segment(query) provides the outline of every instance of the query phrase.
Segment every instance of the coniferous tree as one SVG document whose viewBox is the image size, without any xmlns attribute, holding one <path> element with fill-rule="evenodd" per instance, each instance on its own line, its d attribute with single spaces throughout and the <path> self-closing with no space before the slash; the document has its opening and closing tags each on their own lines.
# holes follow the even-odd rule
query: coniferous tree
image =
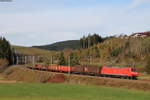
<svg viewBox="0 0 150 100">
<path fill-rule="evenodd" d="M 84 48 L 89 48 L 89 47 L 101 42 L 103 42 L 103 41 L 102 37 L 95 33 L 94 35 L 90 35 L 90 33 L 87 37 L 83 36 L 84 37 L 80 39 L 80 42 L 81 48 L 86 49 Z"/>
<path fill-rule="evenodd" d="M 83 38 L 81 38 L 80 41 L 80 47 L 83 48 L 84 48 L 83 42 Z"/>
<path fill-rule="evenodd" d="M 76 52 L 72 52 L 69 56 L 70 56 L 70 64 L 71 66 L 78 65 L 79 65 L 79 58 Z"/>
<path fill-rule="evenodd" d="M 58 64 L 61 65 L 66 65 L 66 60 L 65 62 L 64 54 L 65 53 L 61 52 L 59 57 L 59 61 Z"/>
<path fill-rule="evenodd" d="M 10 65 L 11 63 L 12 65 L 12 52 L 10 44 L 4 37 L 0 37 L 0 58 L 3 59 L 7 59 Z"/>
</svg>

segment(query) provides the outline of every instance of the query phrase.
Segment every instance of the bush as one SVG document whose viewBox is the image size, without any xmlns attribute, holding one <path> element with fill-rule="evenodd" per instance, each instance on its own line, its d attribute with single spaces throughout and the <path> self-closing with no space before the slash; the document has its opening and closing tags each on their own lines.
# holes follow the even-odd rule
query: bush
<svg viewBox="0 0 150 100">
<path fill-rule="evenodd" d="M 132 52 L 130 51 L 126 53 L 125 56 L 132 58 L 135 58 L 137 56 Z"/>
<path fill-rule="evenodd" d="M 2 72 L 6 69 L 9 64 L 9 62 L 5 59 L 0 59 L 0 72 Z"/>
<path fill-rule="evenodd" d="M 110 56 L 112 57 L 116 57 L 117 56 L 121 53 L 122 49 L 123 48 L 117 48 L 115 49 L 110 52 Z"/>
</svg>

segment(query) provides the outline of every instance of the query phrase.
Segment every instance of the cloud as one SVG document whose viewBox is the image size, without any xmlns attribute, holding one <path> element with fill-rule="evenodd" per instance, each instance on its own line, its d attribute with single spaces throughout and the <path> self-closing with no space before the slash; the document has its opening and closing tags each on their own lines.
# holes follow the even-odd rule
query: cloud
<svg viewBox="0 0 150 100">
<path fill-rule="evenodd" d="M 118 34 L 123 32 L 124 33 L 128 33 L 142 31 L 146 31 L 149 29 L 150 25 L 150 19 L 149 21 L 150 16 L 149 11 L 150 9 L 143 10 L 136 12 L 129 11 L 122 7 L 106 7 L 98 6 L 100 7 L 96 7 L 88 8 L 90 7 L 76 8 L 69 8 L 71 9 L 66 8 L 60 9 L 61 8 L 55 9 L 48 9 L 44 11 L 28 12 L 4 13 L 0 13 L 1 18 L 0 19 L 0 33 L 5 33 L 6 38 L 13 44 L 18 45 L 23 45 L 28 46 L 35 45 L 48 44 L 59 41 L 71 39 L 78 39 L 84 35 L 86 35 L 90 33 L 98 33 L 103 36 Z"/>
<path fill-rule="evenodd" d="M 1 33 L 5 34 L 6 38 L 7 36 L 13 44 L 30 45 L 37 45 L 37 43 L 43 44 L 48 42 L 50 43 L 58 41 L 66 40 L 71 39 L 79 39 L 84 33 L 89 32 L 94 32 L 94 30 L 93 28 L 97 27 L 99 24 L 103 22 L 102 17 L 101 19 L 100 15 L 84 9 L 80 10 L 79 9 L 75 9 L 67 10 L 69 9 L 65 9 L 61 10 L 50 10 L 43 12 L 35 12 L 21 13 L 23 12 L 15 13 L 1 13 L 0 16 L 1 16 L 0 21 L 0 33 Z M 44 41 L 42 43 L 41 39 L 42 40 Z"/>
<path fill-rule="evenodd" d="M 135 8 L 143 4 L 150 3 L 150 0 L 133 0 L 132 4 L 130 6 L 131 8 Z"/>
</svg>

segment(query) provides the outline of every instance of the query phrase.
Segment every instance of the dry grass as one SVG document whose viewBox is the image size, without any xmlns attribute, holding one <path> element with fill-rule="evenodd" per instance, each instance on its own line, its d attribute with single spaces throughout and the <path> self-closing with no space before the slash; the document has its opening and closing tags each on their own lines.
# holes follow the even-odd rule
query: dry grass
<svg viewBox="0 0 150 100">
<path fill-rule="evenodd" d="M 13 48 L 19 52 L 23 54 L 32 55 L 50 55 L 54 52 L 50 51 L 41 49 L 29 47 L 17 46 L 12 46 L 12 48 Z"/>
</svg>

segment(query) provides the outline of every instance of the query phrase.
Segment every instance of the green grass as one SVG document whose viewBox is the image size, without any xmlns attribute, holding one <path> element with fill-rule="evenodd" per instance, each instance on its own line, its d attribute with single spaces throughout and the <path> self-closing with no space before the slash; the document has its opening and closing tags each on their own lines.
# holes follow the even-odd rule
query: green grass
<svg viewBox="0 0 150 100">
<path fill-rule="evenodd" d="M 0 80 L 4 80 L 4 78 L 2 77 L 0 77 Z"/>
<path fill-rule="evenodd" d="M 1 74 L 0 76 L 0 80 L 5 80 L 5 79 Z"/>
<path fill-rule="evenodd" d="M 97 86 L 88 86 L 78 85 L 60 84 L 43 84 L 37 83 L 27 84 L 23 83 L 23 84 L 16 83 L 14 84 L 0 84 L 0 100 L 39 100 L 149 100 L 150 96 L 150 93 L 148 92 L 131 90 L 116 88 L 105 87 Z"/>
</svg>

